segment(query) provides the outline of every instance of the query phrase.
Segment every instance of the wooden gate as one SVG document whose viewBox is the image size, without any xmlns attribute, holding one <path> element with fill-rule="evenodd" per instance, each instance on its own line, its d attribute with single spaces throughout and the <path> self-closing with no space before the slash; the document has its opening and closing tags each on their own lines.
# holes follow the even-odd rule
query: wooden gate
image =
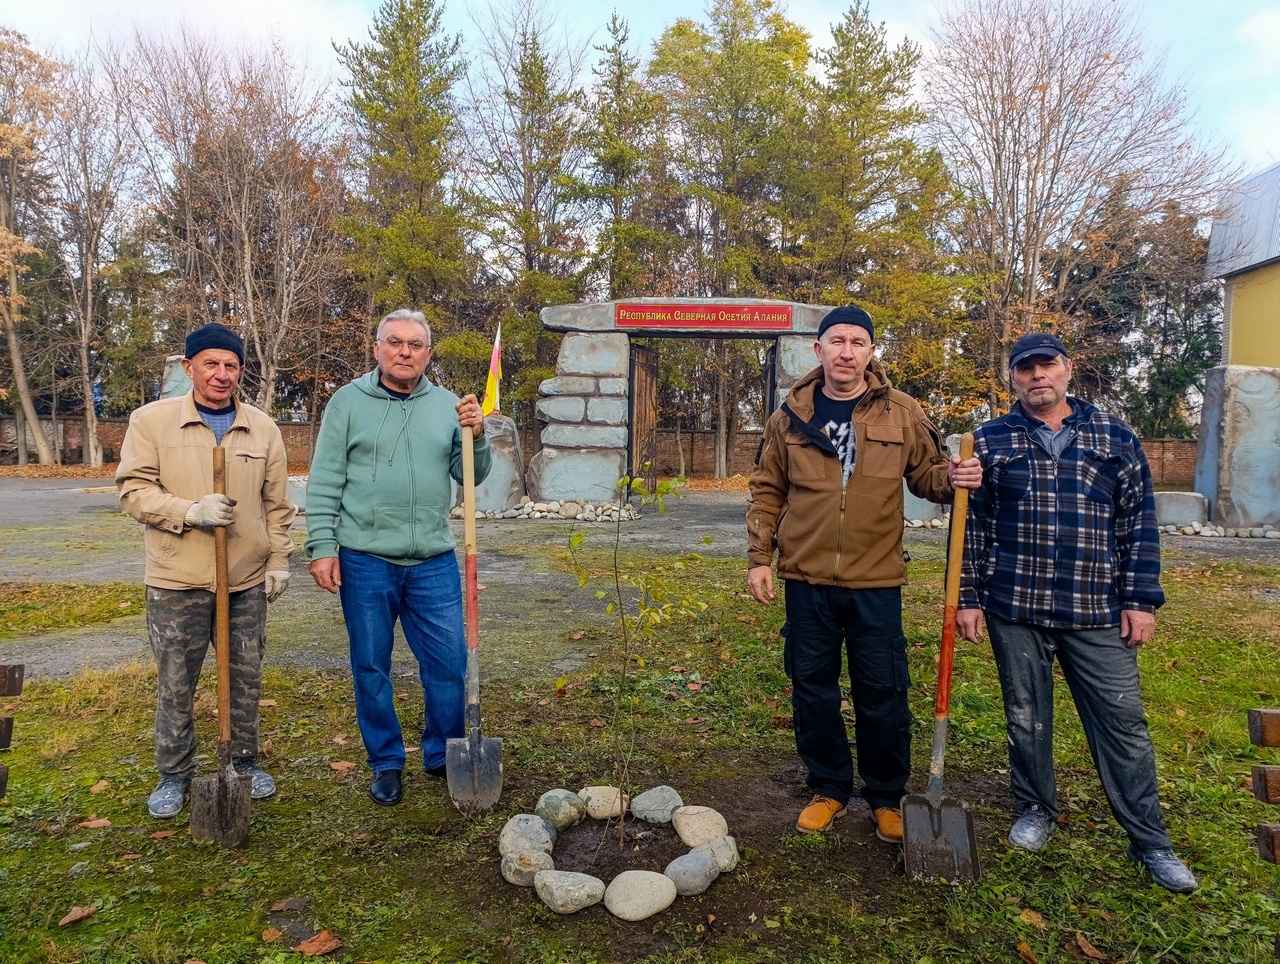
<svg viewBox="0 0 1280 964">
<path fill-rule="evenodd" d="M 630 477 L 642 479 L 651 493 L 656 489 L 658 425 L 657 401 L 658 395 L 658 360 L 656 350 L 632 343 L 630 355 L 630 439 L 627 472 Z"/>
</svg>

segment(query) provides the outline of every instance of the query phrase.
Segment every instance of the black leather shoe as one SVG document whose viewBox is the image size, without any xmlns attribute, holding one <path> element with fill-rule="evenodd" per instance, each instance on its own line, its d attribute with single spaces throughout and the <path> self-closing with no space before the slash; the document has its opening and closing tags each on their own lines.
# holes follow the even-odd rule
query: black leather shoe
<svg viewBox="0 0 1280 964">
<path fill-rule="evenodd" d="M 446 764 L 434 767 L 423 767 L 426 774 L 432 777 L 443 779 L 447 778 L 447 769 Z"/>
<path fill-rule="evenodd" d="M 369 793 L 371 798 L 379 805 L 390 806 L 398 804 L 402 798 L 402 771 L 398 769 L 388 769 L 376 773 L 371 783 Z"/>
</svg>

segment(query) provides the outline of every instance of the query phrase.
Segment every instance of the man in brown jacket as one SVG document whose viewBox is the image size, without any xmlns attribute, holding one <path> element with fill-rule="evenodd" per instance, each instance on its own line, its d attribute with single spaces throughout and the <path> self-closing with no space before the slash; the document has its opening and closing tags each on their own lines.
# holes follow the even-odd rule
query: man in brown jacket
<svg viewBox="0 0 1280 964">
<path fill-rule="evenodd" d="M 874 815 L 879 839 L 900 843 L 902 836 L 901 802 L 910 772 L 911 716 L 907 700 L 909 681 L 901 612 L 901 587 L 907 580 L 902 548 L 903 478 L 914 495 L 937 503 L 950 502 L 957 486 L 972 489 L 982 484 L 979 461 L 947 457 L 939 434 L 912 397 L 892 389 L 875 352 L 873 320 L 858 306 L 833 309 L 820 323 L 815 350 L 820 366 L 801 379 L 766 424 L 761 449 L 751 476 L 748 509 L 749 588 L 754 599 L 766 604 L 774 599 L 771 565 L 776 549 L 778 574 L 785 582 L 784 666 L 793 685 L 793 715 L 797 749 L 808 770 L 807 783 L 815 795 L 799 816 L 796 829 L 806 833 L 826 832 L 845 811 L 853 792 L 853 761 L 841 711 L 840 674 L 843 650 L 847 650 L 862 793 Z"/>
<path fill-rule="evenodd" d="M 275 794 L 274 780 L 258 766 L 258 705 L 267 602 L 280 597 L 289 582 L 288 558 L 294 548 L 288 530 L 296 511 L 289 498 L 286 455 L 279 429 L 267 414 L 234 398 L 244 359 L 242 340 L 227 327 L 210 323 L 187 336 L 183 366 L 194 387 L 187 395 L 144 404 L 131 416 L 116 477 L 123 511 L 145 525 L 147 624 L 158 673 L 155 755 L 161 781 L 147 802 L 152 817 L 169 818 L 180 812 L 195 768 L 196 742 L 192 713 L 193 695 L 212 635 L 216 586 L 213 529 L 228 528 L 232 750 L 235 770 L 250 777 L 255 800 Z M 227 449 L 227 495 L 213 494 L 212 451 L 216 444 Z"/>
</svg>

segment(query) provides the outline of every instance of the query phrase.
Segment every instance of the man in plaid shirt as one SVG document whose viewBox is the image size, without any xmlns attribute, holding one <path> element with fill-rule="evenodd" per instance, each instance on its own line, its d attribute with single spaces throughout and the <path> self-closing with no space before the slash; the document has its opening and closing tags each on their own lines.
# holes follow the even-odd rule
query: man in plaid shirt
<svg viewBox="0 0 1280 964">
<path fill-rule="evenodd" d="M 1151 639 L 1164 595 L 1159 583 L 1160 553 L 1151 475 L 1138 438 L 1124 422 L 1066 394 L 1073 367 L 1066 347 L 1054 335 L 1039 333 L 1020 337 L 1010 353 L 1011 383 L 1018 400 L 1008 415 L 985 423 L 975 434 L 975 453 L 984 467 L 983 485 L 970 498 L 957 628 L 966 639 L 975 640 L 987 624 L 1000 677 L 1009 736 L 1012 790 L 1020 813 L 1009 834 L 1010 844 L 1033 852 L 1044 846 L 1058 816 L 1053 760 L 1053 661 L 1056 655 L 1073 697 L 1111 810 L 1130 838 L 1129 856 L 1144 866 L 1158 884 L 1174 892 L 1192 892 L 1197 880 L 1173 853 L 1158 801 L 1153 747 L 1142 707 L 1136 648 Z"/>
</svg>

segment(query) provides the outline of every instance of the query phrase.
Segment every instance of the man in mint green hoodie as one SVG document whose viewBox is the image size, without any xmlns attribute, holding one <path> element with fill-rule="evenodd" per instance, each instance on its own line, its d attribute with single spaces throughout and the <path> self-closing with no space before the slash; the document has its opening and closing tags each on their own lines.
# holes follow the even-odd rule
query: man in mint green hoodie
<svg viewBox="0 0 1280 964">
<path fill-rule="evenodd" d="M 326 408 L 307 483 L 308 556 L 312 576 L 321 588 L 340 595 L 350 645 L 357 718 L 373 774 L 370 795 L 377 804 L 393 805 L 401 801 L 405 746 L 395 708 L 390 673 L 394 626 L 398 617 L 418 665 L 424 692 L 423 764 L 427 775 L 445 777 L 445 740 L 464 735 L 464 683 L 466 656 L 460 577 L 449 520 L 451 480 L 461 483 L 463 431 L 473 432 L 477 483 L 491 471 L 491 453 L 479 401 L 470 393 L 461 399 L 423 377 L 431 357 L 431 332 L 422 313 L 399 309 L 380 321 L 374 352 L 377 368 L 337 391 Z"/>
</svg>

